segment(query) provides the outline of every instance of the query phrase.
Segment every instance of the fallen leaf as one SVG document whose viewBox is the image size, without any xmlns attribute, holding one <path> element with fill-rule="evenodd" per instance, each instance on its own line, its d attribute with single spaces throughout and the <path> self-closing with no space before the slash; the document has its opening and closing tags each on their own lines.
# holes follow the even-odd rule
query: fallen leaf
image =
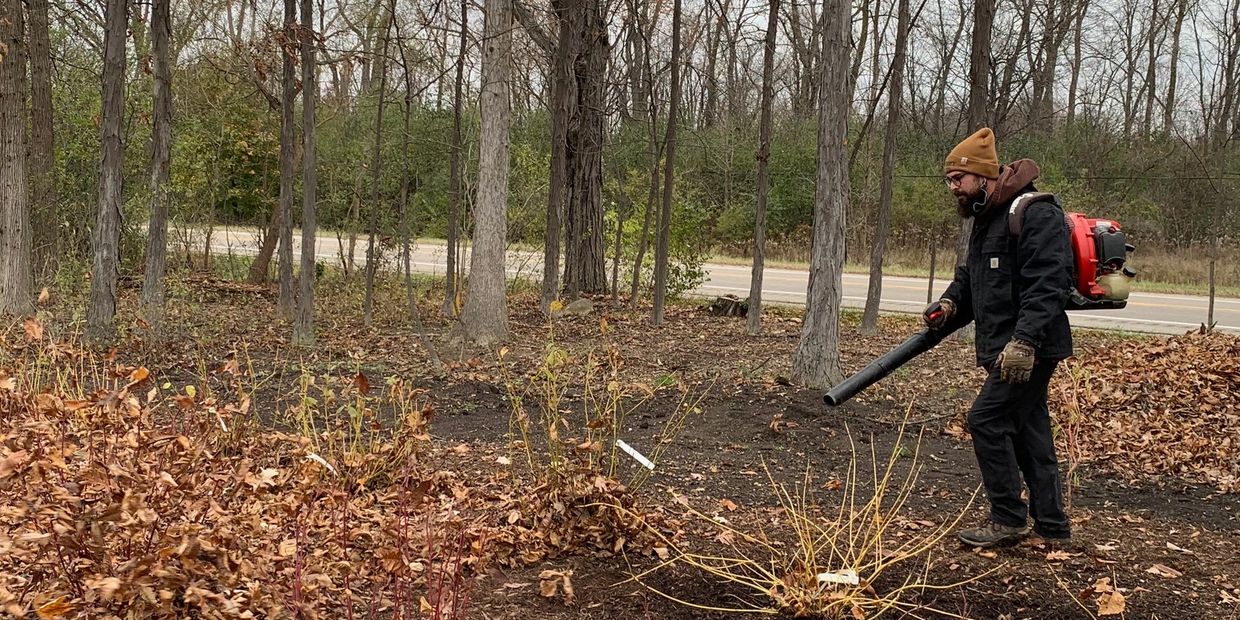
<svg viewBox="0 0 1240 620">
<path fill-rule="evenodd" d="M 41 620 L 51 620 L 59 618 L 73 611 L 73 606 L 65 601 L 64 596 L 52 601 L 41 605 L 36 608 L 37 617 Z"/>
<path fill-rule="evenodd" d="M 496 460 L 497 464 L 504 466 L 509 466 L 512 464 L 512 460 L 510 458 L 503 456 L 499 456 Z"/>
<path fill-rule="evenodd" d="M 28 451 L 22 450 L 10 454 L 2 460 L 0 460 L 0 479 L 8 478 L 18 469 L 24 465 L 29 459 Z"/>
<path fill-rule="evenodd" d="M 1170 542 L 1166 542 L 1166 548 L 1170 550 L 1175 551 L 1186 554 L 1192 555 L 1194 553 L 1187 549 L 1178 546 Z"/>
<path fill-rule="evenodd" d="M 1116 546 L 1107 544 L 1095 544 L 1094 547 L 1099 552 L 1111 552 L 1116 550 L 1117 548 Z"/>
<path fill-rule="evenodd" d="M 539 586 L 540 595 L 545 598 L 553 598 L 558 592 L 564 574 L 563 572 L 547 569 L 541 572 L 539 576 L 540 581 Z"/>
<path fill-rule="evenodd" d="M 43 340 L 44 330 L 42 323 L 34 317 L 27 317 L 23 324 L 26 337 L 28 342 L 35 342 Z"/>
<path fill-rule="evenodd" d="M 354 382 L 360 394 L 364 396 L 368 394 L 370 390 L 370 385 L 368 380 L 364 374 L 359 371 L 354 378 Z"/>
<path fill-rule="evenodd" d="M 131 387 L 140 383 L 148 378 L 151 372 L 145 367 L 140 367 L 132 371 L 129 378 L 130 382 L 129 386 Z"/>
<path fill-rule="evenodd" d="M 1104 593 L 1100 596 L 1098 601 L 1099 607 L 1099 615 L 1104 616 L 1121 615 L 1124 613 L 1126 604 L 1124 596 L 1118 591 Z"/>
<path fill-rule="evenodd" d="M 1169 579 L 1175 579 L 1181 577 L 1182 573 L 1163 564 L 1157 563 L 1145 571 L 1145 572 L 1163 577 Z"/>
<path fill-rule="evenodd" d="M 1072 556 L 1067 551 L 1059 550 L 1048 552 L 1046 556 L 1047 561 L 1059 562 L 1068 560 Z"/>
<path fill-rule="evenodd" d="M 297 541 L 294 539 L 285 539 L 279 544 L 278 551 L 279 557 L 284 558 L 291 558 L 296 555 L 297 547 Z"/>
<path fill-rule="evenodd" d="M 729 499 L 723 499 L 720 503 L 722 507 L 726 509 L 731 512 L 735 512 L 738 508 L 737 504 Z"/>
<path fill-rule="evenodd" d="M 120 588 L 122 584 L 119 578 L 115 577 L 108 577 L 87 582 L 88 588 L 99 593 L 101 597 L 104 601 L 111 601 L 116 593 Z"/>
<path fill-rule="evenodd" d="M 50 292 L 48 288 L 44 287 L 41 291 L 37 299 L 37 303 L 40 305 L 46 304 L 50 299 Z"/>
</svg>

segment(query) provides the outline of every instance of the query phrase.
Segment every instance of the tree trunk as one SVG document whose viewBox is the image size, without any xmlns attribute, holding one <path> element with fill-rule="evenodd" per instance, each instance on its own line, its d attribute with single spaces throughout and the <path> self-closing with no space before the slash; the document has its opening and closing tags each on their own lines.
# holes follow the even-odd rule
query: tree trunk
<svg viewBox="0 0 1240 620">
<path fill-rule="evenodd" d="M 426 351 L 433 368 L 437 370 L 442 367 L 442 363 L 425 329 L 416 296 L 412 273 L 412 221 L 413 216 L 410 212 L 409 199 L 413 184 L 410 171 L 411 127 L 412 107 L 414 103 L 414 88 L 410 62 L 399 24 L 395 19 L 395 0 L 391 0 L 389 11 L 401 56 L 401 63 L 405 86 L 405 93 L 403 109 L 403 127 L 401 153 L 401 187 L 399 217 L 399 224 L 402 241 L 402 260 L 407 304 L 411 315 L 419 342 Z"/>
<path fill-rule="evenodd" d="M 30 175 L 30 208 L 36 221 L 52 224 L 61 220 L 58 211 L 52 93 L 52 76 L 49 33 L 48 0 L 29 0 L 27 4 L 30 18 L 28 26 L 31 87 L 31 122 L 30 147 L 27 171 Z M 33 232 L 33 253 L 40 270 L 45 270 L 57 254 L 54 249 L 58 245 L 54 225 L 43 225 Z"/>
<path fill-rule="evenodd" d="M 703 69 L 703 86 L 704 92 L 700 118 L 700 127 L 711 127 L 717 122 L 719 81 L 717 69 L 719 46 L 725 30 L 726 20 L 724 0 L 720 0 L 719 12 L 714 27 L 708 30 L 706 44 L 705 61 Z M 713 3 L 708 0 L 705 9 L 709 15 Z"/>
<path fill-rule="evenodd" d="M 747 316 L 747 333 L 752 336 L 759 335 L 761 328 L 762 298 L 766 226 L 769 190 L 769 162 L 772 127 L 772 111 L 774 91 L 773 75 L 778 22 L 779 0 L 769 0 L 768 21 L 764 44 L 762 89 L 759 125 L 759 144 L 757 156 L 757 179 L 753 258 Z"/>
<path fill-rule="evenodd" d="M 468 296 L 460 318 L 459 326 L 461 338 L 486 346 L 498 343 L 507 336 L 507 318 L 505 266 L 505 248 L 509 175 L 510 89 L 512 37 L 512 0 L 486 0 L 482 61 L 480 149 L 478 194 L 474 211 L 475 229 L 472 247 Z"/>
<path fill-rule="evenodd" d="M 968 130 L 970 134 L 988 124 L 988 74 L 993 22 L 995 10 L 995 0 L 979 0 L 975 5 L 974 23 L 971 42 L 967 116 Z M 969 239 L 972 233 L 974 221 L 972 217 L 962 218 L 956 250 L 956 265 L 963 265 L 967 257 Z M 972 338 L 972 326 L 957 331 L 958 337 L 966 340 Z"/>
<path fill-rule="evenodd" d="M 278 228 L 279 266 L 278 314 L 282 319 L 291 320 L 295 317 L 296 309 L 293 275 L 292 220 L 292 205 L 294 198 L 294 155 L 296 132 L 294 113 L 296 92 L 295 61 L 297 33 L 297 0 L 284 0 L 284 30 L 285 44 L 282 48 L 282 80 L 280 142 L 280 182 Z"/>
<path fill-rule="evenodd" d="M 800 341 L 793 355 L 792 368 L 794 380 L 812 389 L 822 389 L 842 380 L 839 343 L 839 325 L 842 294 L 842 270 L 845 257 L 846 215 L 849 199 L 846 142 L 850 103 L 849 74 L 849 56 L 850 12 L 847 0 L 825 0 L 823 22 L 822 80 L 819 97 L 818 160 L 810 270 L 806 309 Z"/>
<path fill-rule="evenodd" d="M 967 114 L 969 133 L 987 125 L 988 119 L 988 74 L 990 59 L 993 22 L 995 11 L 995 0 L 980 0 L 975 3 L 974 23 L 970 55 L 968 104 Z"/>
<path fill-rule="evenodd" d="M 279 239 L 279 230 L 281 219 L 281 205 L 278 199 L 273 208 L 270 222 L 263 235 L 259 249 L 249 269 L 247 281 L 252 284 L 262 284 L 267 278 L 271 259 L 275 253 Z"/>
<path fill-rule="evenodd" d="M 91 279 L 91 291 L 87 319 L 86 340 L 93 344 L 101 344 L 111 339 L 115 333 L 113 324 L 116 308 L 116 288 L 119 265 L 119 246 L 123 173 L 123 160 L 122 129 L 124 110 L 124 88 L 126 79 L 127 5 L 126 0 L 107 0 L 105 11 L 105 48 L 102 87 L 102 120 L 101 124 L 102 154 L 98 194 L 98 209 L 94 239 L 94 255 Z"/>
<path fill-rule="evenodd" d="M 580 17 L 576 19 L 574 29 L 576 58 L 573 64 L 576 84 L 573 121 L 570 125 L 567 138 L 569 189 L 566 194 L 566 253 L 564 280 L 565 296 L 570 299 L 582 293 L 601 293 L 606 291 L 605 248 L 603 239 L 604 211 L 602 200 L 602 153 L 604 142 L 604 96 L 607 60 L 609 53 L 603 1 L 588 0 L 579 4 Z"/>
<path fill-rule="evenodd" d="M 943 52 L 939 59 L 941 64 L 931 92 L 936 93 L 933 116 L 937 129 L 941 132 L 945 130 L 947 126 L 945 116 L 947 85 L 953 66 L 955 57 L 966 22 L 963 18 L 964 8 L 963 2 L 960 6 L 961 10 L 961 19 L 957 20 L 954 36 L 945 37 Z M 952 124 L 958 124 L 958 120 Z"/>
<path fill-rule="evenodd" d="M 661 184 L 659 166 L 662 150 L 657 138 L 657 126 L 658 106 L 653 104 L 647 107 L 650 117 L 648 153 L 650 166 L 648 193 L 644 213 L 642 230 L 634 263 L 630 292 L 629 309 L 636 309 L 640 295 L 640 287 L 642 272 L 645 256 L 648 250 L 651 224 L 654 217 L 654 209 L 659 196 Z"/>
<path fill-rule="evenodd" d="M 670 85 L 670 99 L 668 108 L 666 136 L 664 141 L 665 147 L 665 167 L 663 177 L 663 195 L 657 235 L 655 263 L 654 301 L 652 315 L 652 323 L 657 326 L 663 324 L 667 291 L 667 278 L 669 266 L 670 240 L 670 233 L 674 187 L 674 175 L 676 136 L 681 93 L 680 74 L 681 50 L 681 0 L 674 0 L 672 19 L 672 39 Z"/>
<path fill-rule="evenodd" d="M 315 343 L 314 322 L 317 234 L 316 208 L 317 196 L 316 109 L 319 90 L 316 55 L 318 34 L 314 30 L 314 0 L 301 0 L 301 30 L 300 34 L 302 71 L 303 129 L 303 182 L 302 235 L 298 301 L 292 339 L 295 346 L 311 346 Z"/>
<path fill-rule="evenodd" d="M 551 303 L 558 298 L 560 290 L 560 253 L 565 203 L 570 191 L 568 140 L 569 128 L 572 123 L 577 95 L 574 70 L 577 21 L 581 0 L 556 0 L 553 5 L 559 30 L 552 69 L 551 130 L 551 145 L 547 214 L 544 241 L 544 269 L 540 305 L 543 313 L 549 313 Z"/>
<path fill-rule="evenodd" d="M 1122 98 L 1123 108 L 1123 137 L 1131 137 L 1136 119 L 1138 98 L 1135 88 L 1139 43 L 1134 41 L 1136 13 L 1137 7 L 1132 4 L 1126 4 L 1124 20 L 1124 35 L 1123 39 L 1125 48 L 1124 69 L 1124 90 Z"/>
<path fill-rule="evenodd" d="M 169 206 L 168 186 L 170 174 L 172 106 L 171 91 L 171 71 L 169 50 L 171 35 L 170 0 L 154 0 L 151 23 L 154 80 L 151 173 L 150 179 L 151 209 L 148 231 L 148 243 L 142 301 L 146 318 L 157 334 L 162 334 L 163 328 L 167 247 L 167 233 Z"/>
<path fill-rule="evenodd" d="M 1145 91 L 1146 97 L 1144 114 L 1142 126 L 1142 138 L 1148 138 L 1152 130 L 1157 87 L 1156 82 L 1156 73 L 1158 57 L 1159 14 L 1160 0 L 1153 0 L 1149 20 L 1147 36 L 1147 63 L 1145 79 Z"/>
<path fill-rule="evenodd" d="M 1083 62 L 1082 42 L 1083 38 L 1083 22 L 1088 10 L 1089 0 L 1078 0 L 1079 4 L 1076 10 L 1075 19 L 1075 24 L 1073 28 L 1073 58 L 1070 73 L 1070 79 L 1068 95 L 1066 123 L 1071 126 L 1075 121 L 1080 74 Z"/>
<path fill-rule="evenodd" d="M 11 17 L 0 20 L 0 47 L 7 49 L 7 53 L 0 53 L 0 315 L 19 315 L 33 310 L 31 276 L 31 236 L 29 196 L 27 192 L 26 148 L 26 110 L 25 101 L 26 63 L 23 8 L 20 0 L 3 0 L 4 13 Z"/>
<path fill-rule="evenodd" d="M 382 158 L 383 119 L 385 110 L 387 83 L 387 61 L 391 29 L 395 21 L 395 0 L 391 0 L 388 13 L 388 19 L 382 35 L 381 53 L 374 70 L 379 73 L 379 96 L 374 128 L 374 144 L 371 171 L 372 176 L 371 185 L 370 218 L 368 234 L 366 283 L 363 306 L 363 321 L 366 326 L 372 325 L 375 278 L 380 260 L 376 246 L 376 237 L 379 232 L 380 190 Z"/>
<path fill-rule="evenodd" d="M 1164 134 L 1172 134 L 1177 96 L 1178 64 L 1180 60 L 1182 31 L 1188 4 L 1187 0 L 1175 0 L 1175 19 L 1173 27 L 1171 53 L 1170 58 L 1167 91 L 1164 104 L 1162 124 Z"/>
<path fill-rule="evenodd" d="M 617 208 L 617 221 L 612 260 L 610 289 L 613 307 L 619 307 L 619 297 L 618 288 L 619 268 L 623 246 L 623 237 L 624 227 L 632 207 L 629 201 L 626 189 L 627 181 L 626 168 L 618 164 L 616 176 L 619 190 L 619 204 Z"/>
<path fill-rule="evenodd" d="M 449 199 L 449 210 L 447 228 L 446 268 L 445 273 L 446 279 L 443 312 L 446 316 L 456 316 L 459 307 L 457 301 L 458 280 L 457 275 L 458 234 L 460 218 L 462 190 L 461 169 L 462 138 L 463 76 L 468 37 L 468 0 L 462 0 L 460 7 L 460 33 L 453 101 L 453 132 L 450 156 Z"/>
<path fill-rule="evenodd" d="M 909 0 L 899 0 L 895 54 L 891 71 L 891 80 L 889 88 L 887 128 L 884 144 L 879 209 L 872 247 L 868 290 L 861 329 L 863 334 L 873 334 L 878 332 L 878 320 L 882 291 L 883 265 L 892 207 L 896 146 L 900 123 L 903 92 L 903 82 L 907 51 L 910 22 Z"/>
<path fill-rule="evenodd" d="M 662 152 L 662 147 L 658 140 L 657 123 L 659 108 L 655 95 L 654 73 L 652 63 L 652 52 L 647 21 L 643 17 L 635 28 L 636 33 L 642 41 L 641 74 L 643 81 L 642 99 L 643 104 L 642 111 L 646 113 L 648 120 L 649 187 L 645 206 L 642 229 L 634 262 L 630 291 L 629 306 L 631 310 L 636 309 L 640 296 L 640 287 L 645 256 L 648 250 L 650 229 L 654 214 L 655 204 L 659 197 L 660 187 L 660 178 L 659 165 Z"/>
</svg>

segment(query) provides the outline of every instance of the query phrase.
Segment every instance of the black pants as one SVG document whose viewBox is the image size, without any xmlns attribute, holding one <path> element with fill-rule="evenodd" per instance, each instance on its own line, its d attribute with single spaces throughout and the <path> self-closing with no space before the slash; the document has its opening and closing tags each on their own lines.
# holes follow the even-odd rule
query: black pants
<svg viewBox="0 0 1240 620">
<path fill-rule="evenodd" d="M 1000 380 L 997 366 L 990 372 L 968 416 L 968 422 L 986 494 L 991 506 L 991 520 L 1006 526 L 1025 527 L 1029 516 L 1033 518 L 1035 532 L 1046 537 L 1064 537 L 1069 535 L 1070 524 L 1063 507 L 1063 495 L 1047 403 L 1049 381 L 1057 365 L 1057 361 L 1040 361 L 1035 367 L 1029 382 L 1022 384 L 1010 384 Z M 1022 476 L 1029 489 L 1029 505 L 1021 499 Z"/>
</svg>

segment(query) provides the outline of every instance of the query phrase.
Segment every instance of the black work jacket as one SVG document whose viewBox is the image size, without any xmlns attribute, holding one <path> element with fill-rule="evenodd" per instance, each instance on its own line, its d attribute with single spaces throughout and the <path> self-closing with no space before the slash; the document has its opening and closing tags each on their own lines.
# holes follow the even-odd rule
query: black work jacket
<svg viewBox="0 0 1240 620">
<path fill-rule="evenodd" d="M 1073 285 L 1073 257 L 1063 211 L 1052 201 L 1031 202 L 1024 210 L 1024 219 L 1019 237 L 1009 233 L 1008 218 L 1011 201 L 984 214 L 974 223 L 966 264 L 957 268 L 954 279 L 942 297 L 952 300 L 957 308 L 956 314 L 943 328 L 949 334 L 972 321 L 976 323 L 976 353 L 978 366 L 989 367 L 1011 339 L 1018 339 L 1032 344 L 1040 360 L 1061 360 L 1073 355 L 1073 344 L 1066 308 L 1069 293 Z M 1017 194 L 1035 191 L 1031 185 Z"/>
</svg>

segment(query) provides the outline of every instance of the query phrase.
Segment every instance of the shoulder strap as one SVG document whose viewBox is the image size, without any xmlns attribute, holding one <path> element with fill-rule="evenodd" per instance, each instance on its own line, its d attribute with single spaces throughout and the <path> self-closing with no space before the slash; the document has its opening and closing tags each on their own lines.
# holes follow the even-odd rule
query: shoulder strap
<svg viewBox="0 0 1240 620">
<path fill-rule="evenodd" d="M 1009 208 L 1008 221 L 1008 227 L 1009 233 L 1013 236 L 1019 236 L 1022 228 L 1025 209 L 1030 204 L 1041 201 L 1046 201 L 1051 202 L 1057 205 L 1053 194 L 1044 192 L 1029 192 L 1021 195 L 1014 198 Z"/>
</svg>

